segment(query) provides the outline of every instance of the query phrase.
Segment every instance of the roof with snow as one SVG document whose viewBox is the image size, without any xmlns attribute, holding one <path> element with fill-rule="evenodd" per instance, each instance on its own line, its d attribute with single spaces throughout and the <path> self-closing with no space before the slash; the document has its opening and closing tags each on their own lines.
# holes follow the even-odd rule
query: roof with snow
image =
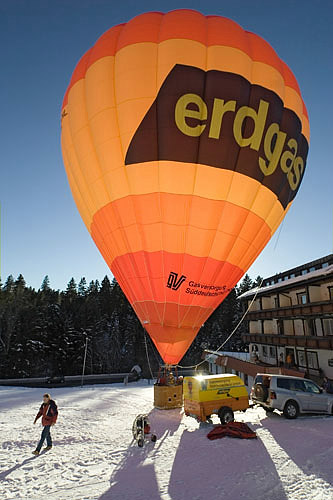
<svg viewBox="0 0 333 500">
<path fill-rule="evenodd" d="M 256 294 L 261 295 L 269 293 L 278 289 L 286 288 L 290 288 L 296 286 L 305 282 L 314 281 L 327 277 L 333 276 L 333 264 L 326 267 L 309 272 L 303 275 L 298 276 L 294 277 L 269 285 L 267 285 L 258 289 L 258 287 L 252 289 L 246 292 L 239 296 L 241 300 L 252 296 Z"/>
</svg>

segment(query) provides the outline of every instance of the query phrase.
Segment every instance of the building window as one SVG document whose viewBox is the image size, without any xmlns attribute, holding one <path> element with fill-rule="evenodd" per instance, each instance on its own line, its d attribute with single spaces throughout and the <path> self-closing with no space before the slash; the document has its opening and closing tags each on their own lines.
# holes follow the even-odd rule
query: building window
<svg viewBox="0 0 333 500">
<path fill-rule="evenodd" d="M 295 278 L 295 274 L 293 272 L 290 276 L 290 278 Z"/>
<path fill-rule="evenodd" d="M 263 357 L 264 355 L 266 358 L 267 354 L 267 348 L 268 347 L 264 346 L 262 348 Z"/>
<path fill-rule="evenodd" d="M 248 375 L 246 374 L 244 374 L 244 384 L 247 385 L 248 385 Z"/>
<path fill-rule="evenodd" d="M 279 301 L 277 296 L 275 297 L 274 298 L 274 307 L 277 308 L 279 307 Z"/>
<path fill-rule="evenodd" d="M 333 300 L 333 287 L 328 287 L 329 295 L 330 300 Z"/>
<path fill-rule="evenodd" d="M 324 335 L 333 335 L 333 319 L 327 318 L 323 318 L 322 323 L 323 321 L 323 327 Z"/>
<path fill-rule="evenodd" d="M 275 358 L 275 348 L 271 346 L 269 348 L 269 353 L 271 358 Z"/>
<path fill-rule="evenodd" d="M 315 327 L 316 335 L 319 336 L 323 336 L 323 331 L 321 318 L 316 318 L 315 321 Z"/>
<path fill-rule="evenodd" d="M 287 277 L 286 275 L 284 278 L 285 281 L 289 279 L 288 275 Z"/>
<path fill-rule="evenodd" d="M 299 350 L 297 350 L 297 354 L 298 366 L 306 368 L 306 360 L 305 351 Z"/>
<path fill-rule="evenodd" d="M 264 320 L 261 320 L 260 323 L 260 333 L 263 334 L 264 334 Z"/>
<path fill-rule="evenodd" d="M 282 282 L 282 278 L 278 278 L 278 282 Z"/>
<path fill-rule="evenodd" d="M 308 364 L 308 368 L 317 370 L 319 366 L 318 365 L 318 356 L 317 352 L 313 351 L 308 351 L 306 352 Z"/>
<path fill-rule="evenodd" d="M 271 282 L 271 285 L 274 285 L 275 283 L 275 281 L 273 279 Z"/>
<path fill-rule="evenodd" d="M 295 366 L 295 356 L 294 349 L 292 348 L 286 348 L 285 351 L 285 357 L 286 367 L 291 367 Z"/>
<path fill-rule="evenodd" d="M 316 270 L 316 269 L 314 266 L 310 268 L 309 271 L 310 272 L 312 272 Z"/>
<path fill-rule="evenodd" d="M 324 268 L 328 267 L 329 263 L 328 265 L 328 262 L 326 262 L 322 264 L 322 268 Z"/>
<path fill-rule="evenodd" d="M 305 334 L 311 336 L 315 336 L 315 329 L 314 320 L 311 318 L 305 320 Z"/>
<path fill-rule="evenodd" d="M 306 292 L 300 292 L 302 293 L 297 293 L 297 303 L 301 305 L 307 303 L 307 296 Z"/>
<path fill-rule="evenodd" d="M 307 271 L 309 270 L 306 269 L 302 270 L 301 274 L 304 275 L 305 275 L 309 272 Z"/>
<path fill-rule="evenodd" d="M 278 334 L 280 335 L 284 335 L 284 325 L 283 320 L 279 319 L 277 321 L 277 326 Z"/>
</svg>

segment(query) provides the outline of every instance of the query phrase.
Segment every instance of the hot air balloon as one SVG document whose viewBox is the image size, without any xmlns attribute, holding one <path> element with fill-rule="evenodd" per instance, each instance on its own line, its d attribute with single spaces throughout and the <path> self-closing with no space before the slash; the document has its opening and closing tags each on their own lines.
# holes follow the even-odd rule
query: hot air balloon
<svg viewBox="0 0 333 500">
<path fill-rule="evenodd" d="M 143 325 L 150 335 L 165 363 L 178 364 L 201 326 L 237 283 L 271 238 L 293 202 L 304 175 L 309 139 L 309 120 L 297 82 L 291 71 L 264 39 L 243 29 L 231 20 L 217 16 L 205 16 L 193 10 L 178 10 L 166 13 L 153 12 L 142 14 L 125 24 L 112 27 L 86 52 L 76 66 L 64 98 L 62 109 L 62 152 L 69 182 L 76 204 L 88 230 Z"/>
</svg>

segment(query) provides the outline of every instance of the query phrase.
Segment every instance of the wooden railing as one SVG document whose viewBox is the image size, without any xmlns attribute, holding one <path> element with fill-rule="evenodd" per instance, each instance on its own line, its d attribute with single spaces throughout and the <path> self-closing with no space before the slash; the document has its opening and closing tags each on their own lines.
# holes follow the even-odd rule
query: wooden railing
<svg viewBox="0 0 333 500">
<path fill-rule="evenodd" d="M 292 336 L 275 334 L 266 334 L 248 333 L 242 335 L 242 340 L 247 343 L 259 343 L 279 346 L 288 346 L 305 347 L 321 349 L 333 349 L 333 336 L 329 336 L 319 337 L 315 336 L 295 335 Z"/>
<path fill-rule="evenodd" d="M 321 302 L 314 302 L 310 303 L 293 305 L 282 307 L 275 308 L 271 309 L 264 309 L 253 311 L 249 311 L 245 319 L 250 321 L 263 319 L 284 318 L 296 318 L 306 316 L 314 316 L 333 313 L 333 301 L 323 301 Z"/>
</svg>

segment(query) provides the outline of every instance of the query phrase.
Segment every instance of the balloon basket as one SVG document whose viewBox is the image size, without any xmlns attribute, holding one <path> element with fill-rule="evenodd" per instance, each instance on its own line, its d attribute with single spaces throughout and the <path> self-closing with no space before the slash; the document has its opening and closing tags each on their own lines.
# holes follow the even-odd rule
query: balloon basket
<svg viewBox="0 0 333 500">
<path fill-rule="evenodd" d="M 183 405 L 183 377 L 179 377 L 178 374 L 177 367 L 173 367 L 172 365 L 163 365 L 165 366 L 160 366 L 157 381 L 154 387 L 154 407 L 158 409 L 168 409 L 181 408 Z"/>
<path fill-rule="evenodd" d="M 183 387 L 181 383 L 181 385 L 167 386 L 163 386 L 156 384 L 154 386 L 154 407 L 158 409 L 163 409 L 165 410 L 170 409 L 179 408 L 183 406 Z"/>
</svg>

